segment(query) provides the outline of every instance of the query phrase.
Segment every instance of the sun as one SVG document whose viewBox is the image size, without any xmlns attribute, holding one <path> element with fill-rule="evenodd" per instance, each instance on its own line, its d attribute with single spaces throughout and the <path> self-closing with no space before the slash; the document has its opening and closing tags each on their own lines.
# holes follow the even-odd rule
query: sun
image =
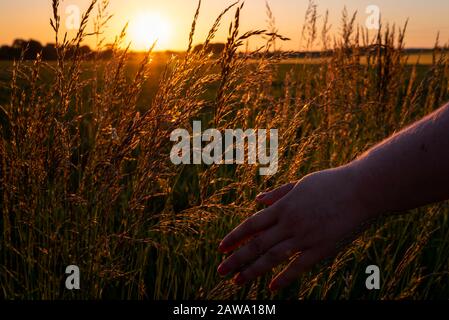
<svg viewBox="0 0 449 320">
<path fill-rule="evenodd" d="M 154 12 L 152 13 L 142 13 L 137 15 L 134 19 L 130 21 L 130 37 L 132 49 L 139 51 L 144 51 L 149 49 L 157 40 L 156 49 L 165 48 L 169 41 L 171 28 L 168 20 L 160 14 Z"/>
</svg>

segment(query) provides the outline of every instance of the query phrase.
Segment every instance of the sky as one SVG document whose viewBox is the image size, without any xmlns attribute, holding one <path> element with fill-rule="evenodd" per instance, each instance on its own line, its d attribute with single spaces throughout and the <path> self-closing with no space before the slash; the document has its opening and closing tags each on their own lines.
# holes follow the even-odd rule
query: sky
<svg viewBox="0 0 449 320">
<path fill-rule="evenodd" d="M 112 0 L 108 11 L 114 15 L 104 36 L 110 43 L 126 23 L 130 23 L 128 40 L 132 42 L 132 49 L 143 50 L 158 37 L 157 50 L 173 50 L 180 51 L 186 49 L 191 25 L 197 4 L 197 0 Z M 429 0 L 425 1 L 405 0 L 315 0 L 320 18 L 328 9 L 332 26 L 331 32 L 336 33 L 340 32 L 341 12 L 345 6 L 349 12 L 358 11 L 357 23 L 364 25 L 373 12 L 366 12 L 368 6 L 377 6 L 384 22 L 401 26 L 409 19 L 409 24 L 406 40 L 406 47 L 432 47 L 439 30 L 441 43 L 449 43 L 449 0 Z M 54 42 L 54 36 L 49 21 L 52 13 L 50 0 L 0 0 L 0 44 L 11 44 L 15 38 L 36 39 L 44 44 Z M 285 50 L 300 50 L 300 36 L 308 0 L 270 0 L 269 3 L 276 19 L 276 27 L 282 35 L 292 39 L 279 45 Z M 203 0 L 194 42 L 199 43 L 203 41 L 215 19 L 225 7 L 235 1 L 221 0 Z M 243 31 L 262 29 L 267 27 L 265 0 L 246 0 L 241 17 L 241 27 Z M 75 33 L 77 10 L 82 13 L 88 6 L 91 0 L 61 0 L 60 13 L 64 30 L 72 37 Z M 228 13 L 214 42 L 224 42 L 233 13 Z M 253 39 L 249 45 L 253 47 L 258 46 L 262 40 Z M 94 46 L 94 36 L 86 44 Z M 92 31 L 92 24 L 88 28 Z"/>
</svg>

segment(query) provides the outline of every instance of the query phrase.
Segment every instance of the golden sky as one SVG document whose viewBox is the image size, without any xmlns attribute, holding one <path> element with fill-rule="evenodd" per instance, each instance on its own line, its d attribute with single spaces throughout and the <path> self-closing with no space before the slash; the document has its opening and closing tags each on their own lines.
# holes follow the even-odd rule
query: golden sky
<svg viewBox="0 0 449 320">
<path fill-rule="evenodd" d="M 129 40 L 133 42 L 132 48 L 140 50 L 148 46 L 155 38 L 159 39 L 158 50 L 186 50 L 192 20 L 197 4 L 197 0 L 111 0 L 110 11 L 114 16 L 105 35 L 110 42 L 118 34 L 126 22 L 130 22 Z M 366 11 L 368 6 L 374 5 L 379 8 L 383 21 L 403 25 L 408 17 L 410 21 L 406 41 L 407 47 L 432 47 L 439 30 L 442 44 L 449 41 L 449 1 L 443 0 L 416 1 L 412 0 L 316 0 L 321 17 L 328 8 L 334 34 L 340 31 L 339 25 L 342 9 L 346 6 L 350 12 L 358 11 L 357 23 L 364 25 L 369 15 Z M 0 5 L 0 44 L 10 44 L 16 38 L 32 39 L 40 40 L 43 44 L 54 41 L 49 22 L 51 14 L 51 0 L 17 0 L 11 1 L 1 0 Z M 298 50 L 300 46 L 299 41 L 305 10 L 307 6 L 307 0 L 273 0 L 269 2 L 276 19 L 276 23 L 279 33 L 293 40 L 282 44 L 282 48 L 288 50 Z M 243 31 L 266 28 L 265 0 L 246 0 L 241 19 L 241 27 Z M 201 42 L 205 37 L 211 25 L 220 12 L 233 1 L 223 0 L 203 0 L 195 43 Z M 82 13 L 87 7 L 91 0 L 66 0 L 61 3 L 60 10 L 63 28 L 73 25 L 77 7 Z M 223 23 L 215 41 L 225 41 L 229 23 L 234 13 L 230 12 Z M 253 40 L 250 45 L 255 48 L 260 42 Z M 75 31 L 69 29 L 68 34 L 73 35 Z M 93 45 L 92 39 L 86 44 Z"/>
</svg>

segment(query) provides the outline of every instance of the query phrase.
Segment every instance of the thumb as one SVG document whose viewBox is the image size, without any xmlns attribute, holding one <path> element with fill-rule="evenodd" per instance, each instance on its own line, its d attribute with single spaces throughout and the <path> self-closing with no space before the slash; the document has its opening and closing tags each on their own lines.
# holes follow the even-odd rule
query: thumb
<svg viewBox="0 0 449 320">
<path fill-rule="evenodd" d="M 261 193 L 256 197 L 256 201 L 268 206 L 273 204 L 282 198 L 292 190 L 296 183 L 289 183 L 282 186 L 271 191 Z"/>
</svg>

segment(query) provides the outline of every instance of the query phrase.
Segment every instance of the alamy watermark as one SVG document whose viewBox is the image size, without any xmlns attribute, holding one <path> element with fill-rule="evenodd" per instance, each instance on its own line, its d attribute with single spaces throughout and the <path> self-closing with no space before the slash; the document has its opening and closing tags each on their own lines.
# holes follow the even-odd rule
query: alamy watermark
<svg viewBox="0 0 449 320">
<path fill-rule="evenodd" d="M 65 282 L 66 289 L 71 290 L 80 290 L 80 270 L 78 266 L 74 265 L 70 265 L 66 267 L 65 273 L 68 275 Z"/>
<path fill-rule="evenodd" d="M 202 132 L 201 121 L 194 121 L 192 135 L 185 129 L 177 129 L 171 133 L 170 140 L 176 142 L 171 151 L 170 156 L 171 161 L 176 165 L 185 164 L 204 164 L 208 165 L 217 164 L 241 164 L 262 165 L 259 169 L 259 173 L 264 176 L 273 175 L 278 171 L 278 129 L 248 129 L 244 131 L 243 129 L 228 129 L 224 130 L 224 140 L 222 132 L 216 129 L 208 129 Z M 203 142 L 209 143 L 203 147 Z M 245 150 L 247 150 L 247 154 L 245 157 Z"/>
<path fill-rule="evenodd" d="M 75 5 L 71 4 L 73 5 L 68 5 L 65 9 L 66 18 L 65 21 L 65 26 L 67 30 L 77 30 L 80 28 L 81 18 L 81 11 L 79 7 L 80 6 Z"/>
<path fill-rule="evenodd" d="M 365 25 L 368 30 L 379 30 L 380 26 L 381 12 L 380 7 L 376 5 L 369 5 L 368 7 L 367 5 L 365 12 L 369 15 L 365 21 Z"/>
<path fill-rule="evenodd" d="M 365 284 L 366 288 L 369 290 L 379 290 L 380 288 L 380 268 L 376 265 L 370 265 L 366 267 L 365 272 L 365 273 L 369 275 L 366 279 Z"/>
</svg>

